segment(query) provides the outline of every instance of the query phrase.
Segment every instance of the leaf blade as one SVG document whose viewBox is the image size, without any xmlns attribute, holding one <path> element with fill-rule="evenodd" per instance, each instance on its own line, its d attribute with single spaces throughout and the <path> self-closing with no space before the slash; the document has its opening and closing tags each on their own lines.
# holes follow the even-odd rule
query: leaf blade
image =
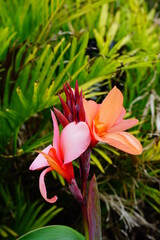
<svg viewBox="0 0 160 240">
<path fill-rule="evenodd" d="M 64 226 L 55 225 L 53 226 L 49 226 L 37 229 L 26 234 L 19 238 L 17 239 L 20 240 L 31 240 L 29 239 L 36 240 L 52 240 L 50 239 L 57 240 L 77 240 L 85 240 L 84 236 L 79 233 L 71 228 Z"/>
</svg>

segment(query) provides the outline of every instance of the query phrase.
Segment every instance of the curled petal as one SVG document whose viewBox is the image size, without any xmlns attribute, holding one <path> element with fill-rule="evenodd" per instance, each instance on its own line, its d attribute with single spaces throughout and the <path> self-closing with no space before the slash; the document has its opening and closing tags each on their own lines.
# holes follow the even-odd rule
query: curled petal
<svg viewBox="0 0 160 240">
<path fill-rule="evenodd" d="M 87 148 L 89 145 L 91 140 L 89 128 L 85 122 L 80 122 L 76 124 L 77 123 L 73 122 L 69 124 L 62 130 L 61 135 L 60 142 L 61 150 L 63 154 L 64 164 L 68 163 L 80 156 Z"/>
<path fill-rule="evenodd" d="M 58 198 L 56 197 L 58 196 L 55 196 L 49 199 L 48 197 L 47 199 L 47 193 L 44 179 L 45 175 L 52 170 L 54 169 L 50 167 L 46 169 L 41 173 L 39 180 L 39 186 L 40 192 L 42 196 L 47 202 L 52 203 L 56 202 Z"/>
<path fill-rule="evenodd" d="M 97 104 L 95 101 L 91 100 L 87 101 L 84 97 L 83 100 L 83 104 L 85 112 L 87 122 L 90 128 L 92 128 L 93 121 L 97 114 L 100 107 L 100 104 Z"/>
<path fill-rule="evenodd" d="M 121 150 L 130 154 L 137 155 L 142 153 L 142 146 L 138 139 L 137 140 L 134 136 L 127 132 L 114 132 L 112 133 L 108 133 L 101 137 L 101 141 L 108 143 L 108 144 L 117 148 Z"/>
<path fill-rule="evenodd" d="M 98 114 L 96 121 L 101 122 L 99 123 L 103 123 L 106 125 L 107 129 L 111 128 L 116 122 L 118 119 L 122 111 L 123 105 L 123 96 L 120 90 L 116 87 L 114 87 L 108 94 L 105 99 L 104 99 L 102 103 L 99 111 Z"/>
<path fill-rule="evenodd" d="M 134 126 L 138 123 L 138 120 L 136 119 L 129 119 L 127 120 L 123 120 L 119 122 L 119 123 L 115 125 L 107 131 L 109 132 L 107 133 L 115 132 L 119 132 L 124 131 L 128 129 L 133 127 Z"/>
<path fill-rule="evenodd" d="M 37 170 L 43 168 L 47 166 L 49 166 L 49 165 L 45 157 L 41 154 L 39 154 L 32 163 L 29 168 L 29 170 Z M 42 152 L 45 152 L 43 153 L 48 154 L 49 151 L 52 147 L 52 145 L 49 145 L 49 146 L 45 148 Z"/>
</svg>

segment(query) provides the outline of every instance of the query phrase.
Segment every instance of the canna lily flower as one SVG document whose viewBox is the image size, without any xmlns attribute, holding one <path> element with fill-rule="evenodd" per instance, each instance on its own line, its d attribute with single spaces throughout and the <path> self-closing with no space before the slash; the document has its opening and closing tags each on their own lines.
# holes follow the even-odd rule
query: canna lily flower
<svg viewBox="0 0 160 240">
<path fill-rule="evenodd" d="M 108 94 L 101 104 L 98 104 L 92 100 L 88 101 L 85 99 L 83 99 L 83 104 L 85 111 L 86 121 L 90 129 L 92 141 L 91 146 L 92 147 L 99 142 L 104 142 L 121 150 L 128 153 L 135 155 L 142 153 L 142 146 L 138 139 L 129 133 L 124 131 L 132 127 L 138 123 L 138 119 L 130 119 L 124 120 L 123 118 L 126 112 L 123 106 L 123 96 L 120 90 L 114 87 Z"/>
<path fill-rule="evenodd" d="M 48 203 L 53 203 L 57 201 L 57 195 L 51 198 L 47 198 L 47 193 L 44 178 L 47 173 L 53 170 L 57 171 L 71 186 L 71 188 L 73 184 L 75 187 L 75 180 L 73 167 L 71 161 L 78 157 L 87 149 L 89 145 L 91 140 L 90 136 L 90 132 L 86 123 L 84 122 L 80 122 L 76 124 L 75 122 L 69 123 L 62 131 L 60 137 L 58 125 L 55 115 L 51 110 L 51 112 L 53 123 L 54 130 L 53 145 L 54 146 L 50 145 L 43 150 L 36 158 L 32 163 L 29 169 L 32 170 L 38 170 L 47 167 L 41 174 L 39 180 L 39 188 L 42 196 Z"/>
</svg>

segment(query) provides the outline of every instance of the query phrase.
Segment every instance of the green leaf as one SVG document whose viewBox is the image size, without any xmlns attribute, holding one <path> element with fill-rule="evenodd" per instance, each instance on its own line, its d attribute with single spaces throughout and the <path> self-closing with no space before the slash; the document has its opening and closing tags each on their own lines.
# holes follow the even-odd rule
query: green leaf
<svg viewBox="0 0 160 240">
<path fill-rule="evenodd" d="M 56 226 L 49 226 L 37 229 L 26 234 L 19 238 L 17 239 L 20 240 L 53 240 L 85 240 L 84 236 L 82 235 L 78 232 L 71 228 L 64 226 L 54 225 Z"/>
<path fill-rule="evenodd" d="M 105 152 L 99 149 L 95 148 L 93 149 L 100 154 L 109 164 L 112 164 L 112 160 L 104 153 Z"/>
<path fill-rule="evenodd" d="M 91 159 L 93 162 L 99 169 L 102 173 L 106 173 L 105 172 L 100 162 L 95 155 L 91 154 Z M 91 161 L 91 163 L 92 163 L 92 162 Z"/>
<path fill-rule="evenodd" d="M 5 226 L 2 226 L 4 230 L 12 235 L 12 236 L 17 237 L 18 237 L 18 234 L 10 228 L 9 227 L 4 225 Z"/>
<path fill-rule="evenodd" d="M 108 13 L 108 4 L 104 4 L 103 6 L 102 4 L 102 7 L 99 20 L 98 28 L 100 32 L 101 36 L 103 36 L 104 38 L 107 23 Z"/>
</svg>

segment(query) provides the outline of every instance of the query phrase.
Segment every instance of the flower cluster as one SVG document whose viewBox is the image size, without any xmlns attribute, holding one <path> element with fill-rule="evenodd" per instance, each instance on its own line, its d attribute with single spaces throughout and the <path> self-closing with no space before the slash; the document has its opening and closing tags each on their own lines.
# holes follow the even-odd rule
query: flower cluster
<svg viewBox="0 0 160 240">
<path fill-rule="evenodd" d="M 78 85 L 78 81 L 76 81 L 75 90 L 71 89 L 70 85 L 68 83 L 65 85 L 64 86 L 64 91 L 66 98 L 66 103 L 63 99 L 59 94 L 60 101 L 62 105 L 63 109 L 63 115 L 58 109 L 54 108 L 55 113 L 59 121 L 62 125 L 64 127 L 71 122 L 73 122 L 73 121 L 77 123 L 83 121 L 81 122 L 85 122 L 85 114 L 83 104 L 83 100 L 82 89 L 80 93 L 79 92 Z"/>
<path fill-rule="evenodd" d="M 83 197 L 76 183 L 72 161 L 80 157 L 80 169 L 82 177 L 87 175 L 84 181 L 87 181 L 89 166 L 90 155 L 86 153 L 90 150 L 99 142 L 104 142 L 121 150 L 130 154 L 137 155 L 142 153 L 142 147 L 138 139 L 137 139 L 131 134 L 125 131 L 138 123 L 138 120 L 134 119 L 123 119 L 126 112 L 123 106 L 123 96 L 119 89 L 115 87 L 110 91 L 102 103 L 103 104 L 98 104 L 94 101 L 90 100 L 88 101 L 83 97 L 82 92 L 79 92 L 77 81 L 74 90 L 68 84 L 64 85 L 64 91 L 66 98 L 66 103 L 61 96 L 59 96 L 63 109 L 63 114 L 58 109 L 54 108 L 54 113 L 51 111 L 54 132 L 53 145 L 50 145 L 40 152 L 39 154 L 30 166 L 30 170 L 36 170 L 45 168 L 41 174 L 39 180 L 39 186 L 41 194 L 46 201 L 53 203 L 57 200 L 57 196 L 52 197 L 51 199 L 47 198 L 47 193 L 44 178 L 47 173 L 54 170 L 60 174 L 68 183 L 73 196 L 79 201 L 83 201 Z M 60 135 L 56 116 L 62 125 L 63 129 Z M 82 172 L 87 170 L 87 174 Z"/>
</svg>

